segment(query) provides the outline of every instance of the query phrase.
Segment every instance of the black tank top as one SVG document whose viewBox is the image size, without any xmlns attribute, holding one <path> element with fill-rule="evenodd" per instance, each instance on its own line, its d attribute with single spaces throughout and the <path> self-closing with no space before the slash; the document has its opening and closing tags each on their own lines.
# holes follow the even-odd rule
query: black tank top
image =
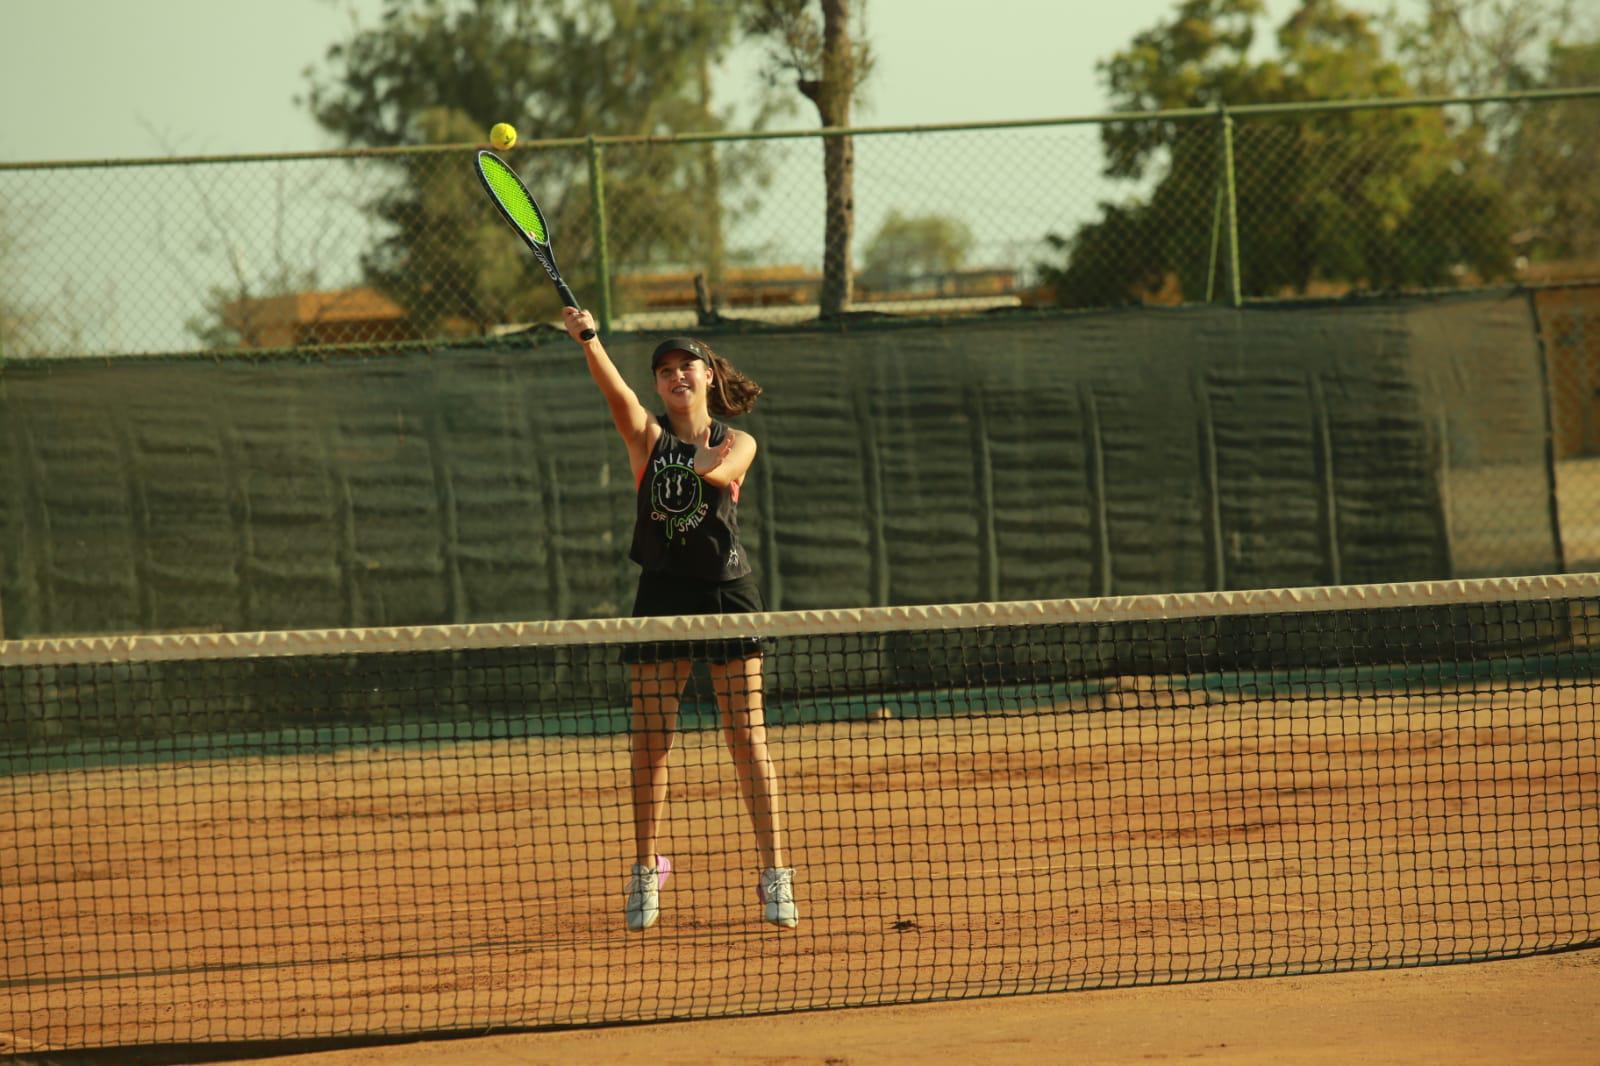
<svg viewBox="0 0 1600 1066">
<path fill-rule="evenodd" d="M 693 471 L 694 445 L 677 440 L 666 415 L 657 415 L 662 431 L 652 450 L 638 485 L 636 519 L 630 558 L 647 571 L 679 574 L 714 581 L 725 581 L 747 576 L 752 571 L 738 537 L 737 487 L 711 485 Z M 719 446 L 728 432 L 727 427 L 713 421 L 709 443 Z"/>
</svg>

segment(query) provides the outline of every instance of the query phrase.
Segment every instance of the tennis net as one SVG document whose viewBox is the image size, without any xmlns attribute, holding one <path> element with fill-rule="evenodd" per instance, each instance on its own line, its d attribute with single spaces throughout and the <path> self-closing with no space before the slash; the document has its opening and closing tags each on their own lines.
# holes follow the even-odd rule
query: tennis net
<svg viewBox="0 0 1600 1066">
<path fill-rule="evenodd" d="M 278 633 L 60 639 L 0 643 L 0 1043 L 5 1051 L 414 1034 L 699 1017 L 1486 959 L 1592 945 L 1600 935 L 1600 768 L 1594 675 L 1600 648 L 1600 574 L 1419 584 L 696 618 Z M 683 696 L 657 850 L 673 861 L 653 929 L 627 931 L 623 899 L 635 853 L 631 777 L 629 660 L 735 640 L 760 640 L 766 719 L 800 924 L 771 926 L 757 897 L 758 842 L 715 705 L 729 683 L 696 666 Z"/>
</svg>

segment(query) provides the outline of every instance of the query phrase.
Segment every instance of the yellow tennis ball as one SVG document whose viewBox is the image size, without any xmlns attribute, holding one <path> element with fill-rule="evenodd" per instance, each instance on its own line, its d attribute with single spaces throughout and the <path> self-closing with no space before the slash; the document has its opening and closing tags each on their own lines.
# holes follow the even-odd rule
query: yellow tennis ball
<svg viewBox="0 0 1600 1066">
<path fill-rule="evenodd" d="M 490 132 L 490 140 L 495 147 L 502 150 L 511 148 L 516 142 L 517 132 L 514 127 L 507 123 L 502 122 L 494 125 Z"/>
</svg>

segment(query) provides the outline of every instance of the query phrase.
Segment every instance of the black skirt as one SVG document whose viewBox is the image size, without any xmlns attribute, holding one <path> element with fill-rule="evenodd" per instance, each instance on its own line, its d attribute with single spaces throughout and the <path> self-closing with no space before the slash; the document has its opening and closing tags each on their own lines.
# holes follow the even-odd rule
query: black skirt
<svg viewBox="0 0 1600 1066">
<path fill-rule="evenodd" d="M 668 573 L 646 572 L 641 575 L 632 613 L 633 617 L 663 617 L 689 615 L 759 613 L 765 610 L 759 586 L 753 574 L 721 582 Z M 622 658 L 627 664 L 683 660 L 723 663 L 762 654 L 763 642 L 755 637 L 655 642 L 624 645 Z"/>
</svg>

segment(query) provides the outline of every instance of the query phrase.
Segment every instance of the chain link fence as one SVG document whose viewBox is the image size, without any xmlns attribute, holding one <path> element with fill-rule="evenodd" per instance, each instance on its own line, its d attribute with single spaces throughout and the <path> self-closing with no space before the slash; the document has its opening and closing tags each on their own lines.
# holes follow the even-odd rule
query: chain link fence
<svg viewBox="0 0 1600 1066">
<path fill-rule="evenodd" d="M 1279 105 L 960 126 L 854 130 L 854 311 L 931 317 L 1014 309 L 1251 302 L 1372 292 L 1424 292 L 1521 283 L 1534 291 L 1548 377 L 1561 528 L 1568 570 L 1600 567 L 1600 196 L 1600 87 L 1488 97 Z M 0 358 L 296 350 L 486 338 L 547 326 L 560 316 L 552 288 L 477 187 L 469 145 L 265 156 L 0 165 Z M 823 139 L 841 131 L 535 141 L 506 153 L 547 209 L 557 255 L 572 286 L 608 330 L 679 330 L 710 322 L 795 323 L 817 318 L 824 245 Z"/>
<path fill-rule="evenodd" d="M 855 131 L 854 310 L 930 315 L 1013 307 L 1188 303 L 1600 279 L 1600 209 L 1590 187 L 1600 156 L 1600 89 L 1437 101 L 1286 105 L 1002 124 Z M 554 297 L 472 180 L 471 146 L 247 157 L 0 165 L 0 355 L 21 357 L 290 348 L 494 336 L 558 318 Z M 816 318 L 824 239 L 823 138 L 837 131 L 575 140 L 525 144 L 507 153 L 551 216 L 557 254 L 574 288 L 611 329 L 668 329 L 719 317 L 783 323 Z"/>
</svg>

